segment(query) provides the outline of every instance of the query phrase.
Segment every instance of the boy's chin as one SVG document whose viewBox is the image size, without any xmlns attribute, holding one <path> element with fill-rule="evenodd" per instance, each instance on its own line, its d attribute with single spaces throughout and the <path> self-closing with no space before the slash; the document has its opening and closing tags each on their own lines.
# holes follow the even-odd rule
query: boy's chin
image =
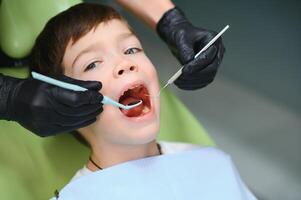
<svg viewBox="0 0 301 200">
<path fill-rule="evenodd" d="M 129 145 L 144 145 L 149 143 L 155 140 L 159 132 L 159 124 L 153 124 L 153 125 L 145 127 L 141 129 L 132 130 L 131 132 L 125 133 L 124 134 L 125 138 L 124 136 L 123 141 L 120 140 L 120 142 L 125 144 L 126 143 Z"/>
</svg>

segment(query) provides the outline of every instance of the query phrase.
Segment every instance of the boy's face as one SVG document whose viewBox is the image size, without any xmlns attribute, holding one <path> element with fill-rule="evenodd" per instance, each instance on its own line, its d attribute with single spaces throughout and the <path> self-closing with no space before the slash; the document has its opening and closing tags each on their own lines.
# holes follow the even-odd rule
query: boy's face
<svg viewBox="0 0 301 200">
<path fill-rule="evenodd" d="M 102 82 L 103 87 L 100 92 L 118 102 L 125 104 L 133 103 L 138 100 L 143 100 L 143 104 L 129 111 L 125 111 L 110 105 L 104 105 L 104 110 L 98 117 L 97 121 L 93 124 L 79 130 L 83 133 L 94 134 L 103 141 L 115 144 L 122 144 L 126 145 L 137 144 L 145 144 L 154 140 L 159 130 L 159 115 L 160 105 L 159 98 L 153 98 L 149 96 L 155 96 L 159 90 L 158 80 L 155 68 L 143 51 L 140 43 L 136 36 L 132 33 L 124 22 L 114 19 L 106 23 L 102 23 L 93 29 L 73 44 L 69 40 L 63 59 L 63 63 L 65 75 L 82 80 L 94 80 Z"/>
</svg>

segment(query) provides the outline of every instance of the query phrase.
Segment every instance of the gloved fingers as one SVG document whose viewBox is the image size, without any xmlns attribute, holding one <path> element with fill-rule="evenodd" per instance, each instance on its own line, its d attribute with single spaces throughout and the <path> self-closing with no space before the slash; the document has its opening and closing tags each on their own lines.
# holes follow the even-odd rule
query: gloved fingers
<svg viewBox="0 0 301 200">
<path fill-rule="evenodd" d="M 88 126 L 94 123 L 94 121 L 95 123 L 97 119 L 95 118 L 91 119 L 86 121 L 81 124 L 79 124 L 75 126 L 70 127 L 69 131 L 71 131 L 81 128 Z"/>
<path fill-rule="evenodd" d="M 82 105 L 93 104 L 99 104 L 103 99 L 103 95 L 97 91 L 89 90 L 82 92 L 73 91 L 62 88 L 57 87 L 53 87 L 51 91 L 51 94 L 53 98 L 53 102 L 55 100 L 63 104 L 67 105 L 71 107 L 78 107 Z"/>
<path fill-rule="evenodd" d="M 87 104 L 76 107 L 71 107 L 67 105 L 51 101 L 52 106 L 55 110 L 58 113 L 64 116 L 71 116 L 78 117 L 87 115 L 101 109 L 102 111 L 103 109 L 103 104 L 100 102 L 97 103 L 99 104 Z"/>
<path fill-rule="evenodd" d="M 196 90 L 207 86 L 209 84 L 204 84 L 196 83 L 194 84 L 185 84 L 178 86 L 180 89 L 189 90 Z"/>
<path fill-rule="evenodd" d="M 40 122 L 39 127 L 31 127 L 31 128 L 30 132 L 31 131 L 36 134 L 37 132 L 39 136 L 44 137 L 52 136 L 59 133 L 65 132 L 65 129 L 60 129 L 58 130 L 56 126 L 54 128 L 52 124 L 51 125 L 48 123 L 41 123 Z M 53 130 L 53 129 L 55 129 L 55 134 Z M 41 128 L 41 124 L 42 126 L 44 128 Z"/>
<path fill-rule="evenodd" d="M 65 118 L 63 126 L 67 126 L 80 127 L 88 121 L 94 120 L 95 119 L 96 121 L 96 117 L 103 111 L 101 110 L 99 110 L 95 112 L 83 117 L 79 117 L 68 119 L 70 118 Z"/>
<path fill-rule="evenodd" d="M 97 116 L 104 110 L 100 109 L 96 111 L 87 115 L 79 116 L 80 117 L 74 116 L 66 116 L 58 114 L 59 115 L 53 116 L 49 116 L 48 123 L 51 124 L 61 126 L 70 126 L 77 127 L 86 122 L 87 121 L 91 120 L 97 117 Z M 44 121 L 40 121 L 40 123 L 45 123 Z M 39 121 L 38 119 L 37 121 Z"/>
<path fill-rule="evenodd" d="M 65 132 L 74 131 L 74 130 L 88 126 L 94 123 L 95 121 L 96 123 L 96 118 L 92 118 L 94 119 L 90 119 L 81 123 L 82 124 L 78 124 L 73 126 L 68 126 L 62 125 L 64 126 L 58 125 L 57 128 L 58 132 Z"/>
<path fill-rule="evenodd" d="M 41 137 L 45 137 L 61 133 L 65 132 L 69 132 L 80 128 L 85 127 L 95 122 L 96 120 L 96 118 L 93 118 L 75 126 L 56 125 L 55 126 L 47 124 L 40 124 L 43 125 L 43 130 L 34 130 L 39 132 Z M 53 133 L 54 131 L 52 130 L 55 130 L 55 134 Z"/>
<path fill-rule="evenodd" d="M 56 77 L 56 79 L 69 83 L 73 84 L 78 85 L 85 88 L 89 90 L 93 90 L 98 91 L 102 88 L 102 83 L 98 81 L 86 81 L 75 79 L 64 75 L 60 75 Z"/>
<path fill-rule="evenodd" d="M 178 32 L 179 36 L 178 40 L 176 40 L 176 47 L 178 50 L 178 57 L 181 63 L 181 64 L 185 64 L 192 60 L 194 57 L 195 53 L 193 48 L 193 44 L 186 35 L 185 31 L 183 30 L 182 30 Z"/>
<path fill-rule="evenodd" d="M 186 79 L 184 78 L 176 80 L 175 83 L 179 88 L 184 89 L 190 89 L 188 90 L 198 89 L 206 86 L 213 81 L 213 77 L 202 77 L 204 78 L 199 77 L 195 77 L 192 79 Z"/>
<path fill-rule="evenodd" d="M 187 74 L 183 73 L 175 82 L 175 83 L 179 88 L 184 89 L 190 89 L 188 90 L 196 89 L 204 87 L 213 81 L 215 76 L 216 76 L 218 64 L 218 60 L 215 60 L 214 62 L 202 70 L 201 71 L 190 74 Z"/>
<path fill-rule="evenodd" d="M 203 80 L 201 81 L 196 79 L 194 80 L 177 80 L 175 83 L 179 88 L 187 90 L 192 90 L 201 88 L 206 86 L 213 81 L 211 80 L 213 79 L 207 78 L 209 79 Z"/>
<path fill-rule="evenodd" d="M 218 65 L 218 59 L 214 59 L 212 63 L 208 65 L 204 68 L 202 70 L 196 71 L 192 73 L 182 73 L 182 75 L 177 79 L 182 80 L 180 79 L 192 80 L 196 79 L 203 80 L 207 78 L 209 78 L 214 77 L 217 71 Z"/>
<path fill-rule="evenodd" d="M 218 44 L 218 54 L 217 52 L 218 65 L 220 65 L 223 59 L 224 54 L 226 51 L 226 50 L 222 42 L 222 38 L 220 38 L 220 42 Z"/>
<path fill-rule="evenodd" d="M 77 81 L 77 83 L 76 84 L 89 90 L 99 91 L 102 87 L 102 83 L 98 81 Z"/>
<path fill-rule="evenodd" d="M 218 50 L 216 46 L 215 45 L 211 45 L 206 51 L 202 53 L 196 58 L 192 60 L 184 66 L 183 70 L 183 74 L 184 73 L 190 74 L 195 72 L 200 71 L 205 68 L 214 61 L 215 58 Z"/>
<path fill-rule="evenodd" d="M 210 30 L 206 30 L 206 33 L 202 39 L 204 46 L 210 42 L 218 33 L 214 31 Z"/>
<path fill-rule="evenodd" d="M 175 81 L 176 83 L 181 84 L 187 84 L 195 82 L 201 82 L 205 83 L 210 82 L 213 80 L 214 77 L 215 76 L 210 73 L 211 74 L 207 74 L 209 75 L 207 76 L 203 74 L 198 75 L 200 76 L 186 77 L 180 78 Z"/>
</svg>

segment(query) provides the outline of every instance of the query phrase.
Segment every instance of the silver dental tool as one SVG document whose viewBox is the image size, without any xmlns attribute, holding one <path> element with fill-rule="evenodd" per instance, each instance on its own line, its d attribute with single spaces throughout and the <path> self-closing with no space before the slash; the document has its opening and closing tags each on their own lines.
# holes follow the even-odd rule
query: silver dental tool
<svg viewBox="0 0 301 200">
<path fill-rule="evenodd" d="M 227 25 L 205 46 L 194 56 L 194 59 L 198 57 L 201 53 L 208 49 L 220 36 L 229 28 L 229 25 Z M 160 90 L 161 91 L 159 91 L 157 96 L 159 96 L 162 90 L 166 88 L 167 86 L 171 84 L 182 74 L 182 70 L 185 65 L 183 65 L 167 82 Z"/>
</svg>

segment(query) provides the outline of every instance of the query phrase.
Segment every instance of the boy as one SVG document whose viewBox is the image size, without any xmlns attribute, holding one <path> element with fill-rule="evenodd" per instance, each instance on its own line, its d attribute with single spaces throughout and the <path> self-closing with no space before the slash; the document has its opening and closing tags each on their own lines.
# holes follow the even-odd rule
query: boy
<svg viewBox="0 0 301 200">
<path fill-rule="evenodd" d="M 159 91 L 158 79 L 155 68 L 143 51 L 141 44 L 128 24 L 116 11 L 109 7 L 95 4 L 78 4 L 63 12 L 51 19 L 40 34 L 32 51 L 31 64 L 32 70 L 48 75 L 57 75 L 62 73 L 75 79 L 100 81 L 103 86 L 100 92 L 105 95 L 126 105 L 142 100 L 142 105 L 127 111 L 108 105 L 104 107 L 104 111 L 99 115 L 97 121 L 91 125 L 77 130 L 91 148 L 91 155 L 86 165 L 76 173 L 73 179 L 128 161 L 164 154 L 174 153 L 186 150 L 200 148 L 193 145 L 178 143 L 156 142 L 156 136 L 159 131 L 160 103 L 158 98 L 153 98 Z"/>
</svg>

